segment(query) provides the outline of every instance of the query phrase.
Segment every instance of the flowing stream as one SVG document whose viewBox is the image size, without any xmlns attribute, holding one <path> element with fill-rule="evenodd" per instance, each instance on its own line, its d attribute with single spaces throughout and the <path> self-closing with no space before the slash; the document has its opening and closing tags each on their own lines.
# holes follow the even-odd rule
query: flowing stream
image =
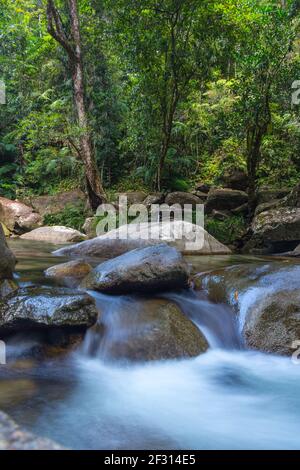
<svg viewBox="0 0 300 470">
<path fill-rule="evenodd" d="M 182 310 L 204 333 L 210 345 L 208 352 L 192 359 L 153 362 L 133 364 L 108 360 L 109 343 L 117 335 L 130 339 L 135 312 L 135 298 L 131 296 L 112 297 L 93 293 L 107 329 L 107 335 L 100 341 L 88 331 L 82 346 L 67 357 L 55 356 L 43 361 L 22 358 L 33 339 L 29 340 L 20 336 L 10 343 L 8 350 L 12 358 L 6 366 L 0 366 L 0 408 L 8 412 L 19 423 L 38 434 L 49 437 L 69 448 L 80 449 L 275 449 L 300 448 L 300 368 L 289 359 L 246 350 L 241 339 L 237 317 L 228 306 L 210 302 L 203 293 L 190 292 L 165 293 L 166 298 L 178 304 Z M 51 245 L 13 241 L 12 246 L 19 259 L 17 268 L 20 284 L 50 284 L 43 276 L 43 270 L 61 261 L 51 255 Z M 262 262 L 251 257 L 217 257 L 190 259 L 196 272 L 241 263 Z M 94 355 L 89 355 L 92 344 Z"/>
</svg>

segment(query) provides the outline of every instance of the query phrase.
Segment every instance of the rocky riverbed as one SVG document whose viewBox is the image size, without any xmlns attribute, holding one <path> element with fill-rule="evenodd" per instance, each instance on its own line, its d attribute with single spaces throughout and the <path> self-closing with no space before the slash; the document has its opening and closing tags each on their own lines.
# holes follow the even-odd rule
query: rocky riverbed
<svg viewBox="0 0 300 470">
<path fill-rule="evenodd" d="M 99 274 L 103 260 L 95 259 L 71 261 L 54 256 L 55 245 L 24 240 L 11 240 L 10 245 L 18 260 L 14 282 L 19 287 L 1 299 L 1 321 L 8 326 L 2 332 L 7 351 L 7 365 L 0 365 L 0 409 L 9 414 L 29 437 L 11 444 L 12 422 L 5 418 L 0 429 L 1 441 L 4 447 L 23 448 L 26 443 L 34 448 L 60 447 L 97 449 L 150 448 L 300 448 L 297 432 L 300 373 L 291 343 L 298 339 L 299 323 L 299 274 L 300 264 L 296 258 L 249 257 L 237 255 L 195 256 L 177 260 L 189 279 L 188 286 L 183 278 L 167 288 L 141 292 L 138 283 L 130 294 L 109 294 L 76 286 L 95 269 Z M 144 272 L 134 264 L 134 269 L 143 281 Z M 130 265 L 121 259 L 125 275 Z M 76 281 L 70 288 L 72 273 Z M 79 330 L 74 324 L 79 321 Z"/>
</svg>

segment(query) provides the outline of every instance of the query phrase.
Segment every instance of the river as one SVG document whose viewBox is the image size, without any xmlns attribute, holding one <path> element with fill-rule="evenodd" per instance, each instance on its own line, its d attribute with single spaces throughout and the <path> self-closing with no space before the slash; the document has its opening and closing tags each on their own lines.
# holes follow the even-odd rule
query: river
<svg viewBox="0 0 300 470">
<path fill-rule="evenodd" d="M 80 348 L 66 357 L 54 356 L 46 360 L 24 359 L 23 354 L 30 345 L 28 339 L 19 336 L 10 343 L 8 350 L 10 358 L 6 366 L 0 366 L 0 408 L 7 412 L 20 424 L 39 435 L 49 437 L 68 448 L 79 449 L 300 449 L 300 367 L 287 358 L 246 350 L 241 339 L 239 326 L 236 317 L 227 305 L 211 303 L 204 295 L 191 292 L 166 293 L 164 296 L 177 303 L 204 333 L 210 345 L 209 351 L 193 359 L 151 362 L 134 364 L 107 360 L 105 343 L 99 344 L 93 356 L 89 355 L 90 343 L 93 339 L 89 332 Z M 50 284 L 43 274 L 44 269 L 61 261 L 51 255 L 52 245 L 14 240 L 10 243 L 18 258 L 17 273 L 21 285 Z M 116 321 L 129 302 L 134 310 L 135 297 L 111 297 L 93 293 L 108 328 L 106 342 L 110 342 L 110 335 L 129 334 L 127 322 Z M 195 272 L 204 271 L 237 263 L 261 263 L 263 259 L 235 256 L 189 258 Z"/>
</svg>

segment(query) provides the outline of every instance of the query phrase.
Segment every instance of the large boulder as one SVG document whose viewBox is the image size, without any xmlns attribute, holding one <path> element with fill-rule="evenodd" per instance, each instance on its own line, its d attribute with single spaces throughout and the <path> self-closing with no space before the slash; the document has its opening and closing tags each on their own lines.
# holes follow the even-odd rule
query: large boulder
<svg viewBox="0 0 300 470">
<path fill-rule="evenodd" d="M 38 436 L 35 435 L 22 428 L 4 412 L 0 411 L 0 450 L 59 450 L 63 450 L 63 447 L 49 439 Z"/>
<path fill-rule="evenodd" d="M 73 246 L 60 249 L 53 253 L 59 256 L 94 258 L 111 258 L 117 256 L 134 249 L 159 244 L 163 242 L 175 247 L 185 255 L 231 254 L 231 250 L 214 238 L 200 226 L 188 222 L 176 221 L 164 222 L 133 224 L 122 226 L 118 229 L 110 231 L 106 234 Z"/>
<path fill-rule="evenodd" d="M 81 287 L 111 294 L 120 294 L 136 292 L 156 292 L 184 288 L 188 286 L 189 271 L 188 266 L 181 255 L 176 249 L 164 244 L 133 250 L 118 257 L 107 261 L 97 266 L 81 283 Z"/>
<path fill-rule="evenodd" d="M 280 199 L 276 199 L 268 202 L 262 203 L 258 205 L 257 206 L 255 210 L 255 216 L 259 215 L 260 213 L 265 212 L 272 209 L 276 208 L 280 206 Z"/>
<path fill-rule="evenodd" d="M 26 287 L 13 292 L 0 300 L 0 331 L 1 335 L 5 335 L 21 331 L 60 328 L 73 329 L 86 329 L 91 326 L 96 322 L 98 315 L 94 300 L 86 293 L 75 290 L 64 288 L 32 287 Z"/>
<path fill-rule="evenodd" d="M 246 192 L 237 190 L 227 189 L 213 189 L 209 192 L 205 208 L 206 213 L 209 214 L 214 210 L 220 211 L 227 210 L 231 210 L 236 208 L 248 202 L 248 196 Z"/>
<path fill-rule="evenodd" d="M 18 234 L 26 232 L 34 229 L 40 226 L 42 222 L 41 216 L 30 207 L 18 201 L 14 201 L 1 197 L 0 198 L 0 221 L 7 227 L 9 231 L 14 232 Z"/>
<path fill-rule="evenodd" d="M 57 244 L 73 243 L 81 241 L 86 239 L 86 235 L 82 233 L 77 230 L 67 227 L 61 226 L 44 226 L 46 227 L 41 227 L 25 234 L 21 235 L 21 239 L 47 242 Z"/>
<path fill-rule="evenodd" d="M 87 202 L 87 197 L 82 191 L 78 189 L 53 195 L 48 195 L 31 197 L 26 199 L 26 200 L 33 208 L 37 212 L 44 218 L 47 215 L 51 215 L 56 214 L 65 210 L 67 206 L 78 207 L 84 206 Z"/>
<path fill-rule="evenodd" d="M 169 359 L 189 357 L 194 357 L 206 351 L 208 347 L 206 339 L 196 326 L 182 313 L 178 306 L 168 300 L 156 299 L 127 299 L 118 309 L 106 317 L 104 312 L 102 321 L 89 331 L 87 341 L 89 354 L 99 356 L 106 359 L 112 359 L 142 361 Z"/>
<path fill-rule="evenodd" d="M 8 248 L 6 240 L 1 224 L 0 225 L 0 279 L 12 278 L 14 269 L 15 268 L 16 260 L 14 255 L 10 249 Z"/>
<path fill-rule="evenodd" d="M 167 195 L 165 199 L 165 203 L 170 206 L 177 204 L 183 207 L 188 204 L 193 206 L 194 207 L 198 204 L 203 204 L 203 200 L 197 196 L 191 193 L 183 192 L 172 192 Z"/>
<path fill-rule="evenodd" d="M 290 355 L 295 349 L 293 342 L 299 341 L 300 336 L 300 265 L 289 262 L 284 263 L 276 261 L 267 264 L 259 263 L 253 263 L 233 266 L 213 272 L 200 274 L 194 277 L 195 289 L 205 290 L 210 300 L 214 302 L 227 302 L 236 313 L 240 330 L 246 345 L 250 348 L 277 354 Z"/>
<path fill-rule="evenodd" d="M 300 208 L 292 207 L 282 207 L 262 212 L 255 217 L 252 223 L 252 227 L 253 235 L 251 239 L 245 247 L 245 250 L 252 251 L 252 252 L 258 249 L 266 253 L 273 253 L 286 251 L 294 249 L 300 242 Z"/>
</svg>

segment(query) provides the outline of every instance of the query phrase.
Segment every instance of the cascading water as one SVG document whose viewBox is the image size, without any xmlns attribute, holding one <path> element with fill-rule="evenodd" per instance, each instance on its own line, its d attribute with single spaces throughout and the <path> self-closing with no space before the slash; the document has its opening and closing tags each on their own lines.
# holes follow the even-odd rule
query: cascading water
<svg viewBox="0 0 300 470">
<path fill-rule="evenodd" d="M 273 449 L 300 448 L 299 426 L 300 416 L 300 368 L 287 358 L 248 351 L 242 346 L 236 314 L 224 304 L 211 302 L 195 293 L 174 293 L 166 295 L 167 299 L 178 304 L 181 308 L 205 333 L 210 344 L 209 351 L 195 358 L 178 360 L 126 363 L 109 361 L 110 344 L 117 338 L 130 341 L 133 327 L 139 329 L 135 311 L 136 297 L 111 297 L 95 294 L 105 329 L 97 333 L 88 333 L 82 349 L 65 359 L 54 358 L 42 363 L 33 361 L 28 367 L 16 364 L 1 370 L 0 397 L 0 407 L 6 410 L 21 424 L 41 435 L 49 436 L 67 447 L 81 449 L 169 449 Z M 34 263 L 26 253 L 20 259 L 19 269 L 21 278 L 27 280 Z M 46 254 L 44 268 L 50 264 Z"/>
</svg>

